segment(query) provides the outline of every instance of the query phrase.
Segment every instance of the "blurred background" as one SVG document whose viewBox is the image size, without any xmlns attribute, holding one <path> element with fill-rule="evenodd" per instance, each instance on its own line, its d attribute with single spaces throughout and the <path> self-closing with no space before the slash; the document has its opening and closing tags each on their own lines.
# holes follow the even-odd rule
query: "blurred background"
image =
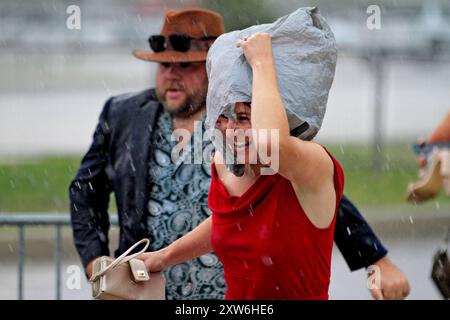
<svg viewBox="0 0 450 320">
<path fill-rule="evenodd" d="M 148 35 L 159 33 L 166 8 L 206 7 L 222 13 L 228 31 L 271 21 L 302 6 L 318 6 L 334 31 L 339 51 L 337 68 L 322 129 L 316 140 L 328 147 L 342 163 L 346 176 L 346 193 L 360 208 L 390 250 L 390 258 L 409 276 L 412 286 L 411 299 L 441 299 L 430 278 L 431 259 L 435 251 L 442 243 L 446 229 L 450 223 L 450 198 L 442 195 L 424 204 L 414 205 L 405 201 L 407 182 L 417 179 L 417 167 L 411 145 L 428 134 L 450 110 L 450 2 L 446 0 L 417 1 L 413 0 L 371 1 L 343 0 L 330 1 L 258 0 L 199 1 L 121 0 L 70 1 L 64 0 L 1 0 L 0 5 L 0 216 L 0 269 L 4 276 L 0 278 L 0 299 L 90 299 L 90 288 L 82 273 L 81 286 L 74 289 L 69 286 L 70 266 L 81 266 L 73 246 L 70 228 L 65 225 L 68 218 L 68 186 L 78 167 L 82 156 L 89 146 L 98 117 L 105 101 L 112 95 L 141 90 L 154 86 L 155 65 L 134 58 L 130 52 L 135 49 L 148 49 Z M 333 254 L 332 282 L 330 292 L 331 299 L 369 299 L 364 270 L 351 273 L 337 250 Z M 66 24 L 69 15 L 65 10 L 71 5 L 80 6 L 81 29 L 70 30 Z M 380 10 L 380 28 L 373 29 L 368 21 L 374 13 L 367 8 L 375 4 Z M 34 218 L 43 217 L 48 225 L 25 225 Z M 112 248 L 116 247 L 117 228 L 113 227 Z M 11 222 L 7 217 L 22 217 L 21 222 Z"/>
</svg>

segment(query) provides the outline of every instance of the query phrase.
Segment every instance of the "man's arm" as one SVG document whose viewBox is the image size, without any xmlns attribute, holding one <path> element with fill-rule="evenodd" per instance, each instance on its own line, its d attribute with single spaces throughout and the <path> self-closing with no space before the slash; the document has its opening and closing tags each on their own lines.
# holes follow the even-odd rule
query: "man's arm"
<svg viewBox="0 0 450 320">
<path fill-rule="evenodd" d="M 439 125 L 433 130 L 425 140 L 420 140 L 419 143 L 421 145 L 433 144 L 450 142 L 450 111 Z M 419 167 L 424 168 L 427 164 L 427 160 L 425 155 L 422 154 L 417 156 L 416 161 Z"/>
<path fill-rule="evenodd" d="M 387 255 L 388 252 L 370 226 L 359 211 L 347 197 L 343 195 L 340 203 L 336 222 L 334 238 L 335 242 L 345 259 L 352 272 L 364 267 L 368 267 Z"/>
<path fill-rule="evenodd" d="M 108 242 L 108 233 L 110 224 L 108 214 L 108 210 L 109 196 L 111 192 L 111 183 L 106 173 L 107 157 L 108 157 L 107 148 L 109 141 L 109 127 L 106 121 L 111 99 L 106 103 L 101 115 L 93 137 L 93 141 L 88 151 L 83 158 L 79 169 L 76 176 L 70 185 L 69 190 L 71 220 L 75 246 L 81 258 L 83 266 L 86 268 L 86 272 L 89 278 L 92 271 L 92 262 L 98 257 L 104 255 L 109 255 Z"/>
<path fill-rule="evenodd" d="M 380 271 L 380 288 L 370 288 L 370 293 L 376 300 L 383 299 L 389 300 L 394 299 L 403 299 L 410 293 L 410 286 L 406 277 L 400 269 L 390 261 L 387 255 L 388 252 L 365 219 L 363 217 L 359 211 L 344 194 L 341 200 L 335 228 L 335 241 L 346 261 L 352 271 L 359 269 L 363 267 L 367 268 L 372 265 L 379 268 L 374 270 Z"/>
<path fill-rule="evenodd" d="M 435 128 L 429 136 L 426 141 L 426 143 L 430 143 L 443 142 L 450 141 L 450 112 L 449 112 L 439 125 Z"/>
</svg>

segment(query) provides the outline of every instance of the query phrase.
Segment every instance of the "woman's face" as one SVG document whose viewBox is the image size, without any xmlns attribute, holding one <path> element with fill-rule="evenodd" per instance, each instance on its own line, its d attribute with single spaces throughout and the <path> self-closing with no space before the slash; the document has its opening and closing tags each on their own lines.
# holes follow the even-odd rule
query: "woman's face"
<svg viewBox="0 0 450 320">
<path fill-rule="evenodd" d="M 251 148 L 252 137 L 250 129 L 251 129 L 251 109 L 249 103 L 239 102 L 235 104 L 235 110 L 236 119 L 228 118 L 222 114 L 216 122 L 218 128 L 221 132 L 224 140 L 224 143 L 229 151 L 231 151 L 234 158 L 237 163 L 235 164 L 256 164 L 256 160 L 252 163 L 251 153 Z"/>
</svg>

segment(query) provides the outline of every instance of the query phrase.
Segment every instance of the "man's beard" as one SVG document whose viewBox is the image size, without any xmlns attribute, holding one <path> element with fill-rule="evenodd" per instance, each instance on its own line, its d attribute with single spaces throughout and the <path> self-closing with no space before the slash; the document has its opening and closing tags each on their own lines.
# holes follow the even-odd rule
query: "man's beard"
<svg viewBox="0 0 450 320">
<path fill-rule="evenodd" d="M 175 109 L 167 104 L 165 97 L 164 90 L 160 90 L 156 89 L 156 94 L 158 99 L 164 107 L 171 115 L 176 117 L 187 118 L 194 114 L 206 105 L 206 91 L 203 91 L 195 93 L 188 92 L 184 103 Z"/>
</svg>

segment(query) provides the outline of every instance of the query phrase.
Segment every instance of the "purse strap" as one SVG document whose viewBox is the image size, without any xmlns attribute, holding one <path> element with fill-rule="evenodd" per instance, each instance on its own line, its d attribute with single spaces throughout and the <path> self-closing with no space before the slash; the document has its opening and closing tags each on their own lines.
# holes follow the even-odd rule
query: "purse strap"
<svg viewBox="0 0 450 320">
<path fill-rule="evenodd" d="M 141 239 L 141 240 L 137 242 L 127 250 L 121 255 L 115 259 L 112 263 L 102 270 L 99 271 L 90 277 L 89 281 L 93 282 L 97 280 L 99 277 L 103 276 L 106 272 L 120 264 L 125 263 L 138 256 L 146 251 L 150 243 L 149 239 Z M 128 255 L 131 251 L 142 243 L 145 243 L 145 245 L 139 252 L 129 255 Z"/>
</svg>

